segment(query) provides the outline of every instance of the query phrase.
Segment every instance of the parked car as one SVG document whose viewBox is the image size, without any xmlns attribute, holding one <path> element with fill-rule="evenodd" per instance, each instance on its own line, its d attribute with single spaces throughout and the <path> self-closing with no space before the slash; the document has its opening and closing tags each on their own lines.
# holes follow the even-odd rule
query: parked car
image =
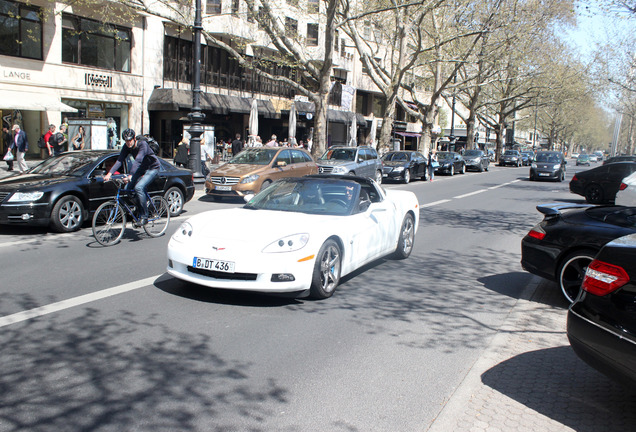
<svg viewBox="0 0 636 432">
<path fill-rule="evenodd" d="M 314 174 L 318 173 L 318 167 L 309 153 L 302 149 L 283 147 L 251 147 L 244 150 L 224 164 L 218 167 L 207 176 L 205 184 L 205 192 L 217 201 L 227 197 L 241 197 L 259 192 L 267 187 L 274 181 L 282 178 Z"/>
<path fill-rule="evenodd" d="M 622 180 L 615 198 L 615 204 L 623 206 L 636 206 L 636 171 Z"/>
<path fill-rule="evenodd" d="M 466 171 L 466 164 L 460 153 L 452 152 L 441 151 L 436 153 L 437 162 L 439 163 L 439 167 L 435 168 L 435 173 L 443 173 L 452 176 L 456 173 L 464 174 Z"/>
<path fill-rule="evenodd" d="M 602 162 L 605 158 L 605 156 L 603 152 L 601 151 L 595 151 L 594 154 L 597 158 L 598 163 L 599 162 Z"/>
<path fill-rule="evenodd" d="M 631 162 L 636 162 L 636 155 L 620 155 L 616 156 L 610 157 L 603 161 L 603 165 L 605 165 L 610 163 L 621 162 L 626 162 L 624 161 Z"/>
<path fill-rule="evenodd" d="M 590 154 L 588 155 L 590 162 L 598 162 L 598 156 L 595 154 Z"/>
<path fill-rule="evenodd" d="M 573 159 L 577 159 L 578 158 L 580 154 L 575 152 L 573 152 L 572 154 L 571 152 L 571 156 Z"/>
<path fill-rule="evenodd" d="M 569 309 L 567 319 L 567 335 L 574 352 L 589 365 L 628 388 L 636 389 L 636 307 L 636 235 L 629 235 L 612 241 L 604 246 L 589 265 L 582 286 L 582 293 L 575 303 Z"/>
<path fill-rule="evenodd" d="M 466 150 L 462 156 L 466 165 L 466 169 L 471 169 L 479 171 L 479 172 L 488 171 L 490 162 L 489 157 L 482 150 L 474 149 Z"/>
<path fill-rule="evenodd" d="M 383 168 L 383 179 L 398 180 L 406 184 L 413 178 L 420 178 L 426 181 L 427 165 L 427 161 L 422 153 L 415 151 L 395 151 L 386 153 L 382 158 Z"/>
<path fill-rule="evenodd" d="M 506 150 L 501 157 L 499 164 L 501 166 L 514 166 L 518 167 L 522 166 L 522 158 L 520 152 L 516 150 Z"/>
<path fill-rule="evenodd" d="M 565 179 L 566 168 L 567 162 L 562 152 L 550 151 L 540 151 L 536 153 L 535 160 L 531 165 L 529 175 L 530 182 L 541 179 L 547 179 L 561 181 Z"/>
<path fill-rule="evenodd" d="M 350 147 L 344 146 L 331 146 L 327 150 L 317 161 L 320 174 L 346 174 L 360 176 L 375 179 L 378 184 L 382 182 L 383 173 L 382 162 L 374 148 L 367 146 Z"/>
<path fill-rule="evenodd" d="M 342 278 L 370 262 L 390 254 L 399 259 L 407 258 L 411 253 L 419 221 L 419 208 L 416 196 L 411 191 L 385 190 L 373 180 L 362 177 L 334 175 L 317 175 L 298 178 L 282 179 L 250 199 L 244 207 L 209 211 L 195 216 L 185 221 L 172 237 L 168 246 L 168 273 L 179 279 L 208 287 L 274 293 L 289 293 L 301 297 L 308 295 L 318 299 L 331 297 Z M 228 226 L 241 227 L 236 230 L 228 230 Z"/>
<path fill-rule="evenodd" d="M 25 175 L 8 177 L 0 180 L 0 224 L 29 225 L 50 226 L 54 231 L 69 232 L 78 230 L 102 203 L 116 197 L 116 185 L 111 182 L 103 183 L 103 175 L 113 166 L 120 153 L 109 150 L 83 150 L 63 153 L 45 160 L 33 168 Z M 148 191 L 151 196 L 161 195 L 166 198 L 170 206 L 171 215 L 179 215 L 183 209 L 184 204 L 194 196 L 193 176 L 191 171 L 177 168 L 160 158 L 160 176 L 149 186 Z M 117 171 L 123 174 L 128 174 L 133 159 L 130 163 L 125 164 Z"/>
<path fill-rule="evenodd" d="M 619 162 L 610 164 L 598 166 L 594 168 L 576 173 L 568 185 L 571 192 L 585 197 L 586 201 L 593 204 L 604 203 L 613 203 L 617 192 L 623 179 L 635 171 L 636 171 L 636 162 Z"/>
<path fill-rule="evenodd" d="M 585 165 L 590 166 L 590 160 L 588 155 L 586 154 L 581 154 L 577 157 L 576 164 L 578 166 Z"/>
<path fill-rule="evenodd" d="M 522 151 L 521 153 L 522 161 L 522 165 L 526 166 L 530 166 L 531 164 L 534 160 L 534 155 L 535 155 L 533 151 Z"/>
<path fill-rule="evenodd" d="M 572 303 L 578 294 L 586 267 L 603 245 L 618 237 L 636 232 L 636 207 L 604 206 L 594 206 L 582 204 L 560 204 L 537 205 L 537 210 L 544 215 L 544 220 L 531 229 L 521 242 L 522 266 L 526 271 L 556 282 L 567 300 Z"/>
</svg>

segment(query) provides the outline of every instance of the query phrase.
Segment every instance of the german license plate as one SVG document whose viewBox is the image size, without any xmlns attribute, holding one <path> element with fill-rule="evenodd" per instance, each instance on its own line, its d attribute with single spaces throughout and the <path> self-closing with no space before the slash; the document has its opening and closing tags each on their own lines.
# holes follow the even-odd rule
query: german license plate
<svg viewBox="0 0 636 432">
<path fill-rule="evenodd" d="M 230 191 L 232 190 L 231 186 L 221 186 L 217 185 L 216 187 L 215 185 L 215 190 L 224 191 Z"/>
<path fill-rule="evenodd" d="M 231 273 L 234 273 L 235 262 L 231 262 L 197 257 L 196 257 L 193 257 L 193 267 L 195 268 L 216 271 Z"/>
<path fill-rule="evenodd" d="M 539 173 L 539 176 L 549 176 L 549 173 Z"/>
</svg>

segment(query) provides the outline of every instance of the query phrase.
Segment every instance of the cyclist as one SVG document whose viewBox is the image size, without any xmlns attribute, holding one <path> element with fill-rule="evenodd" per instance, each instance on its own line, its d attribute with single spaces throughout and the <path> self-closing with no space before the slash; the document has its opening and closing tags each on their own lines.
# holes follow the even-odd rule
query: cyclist
<svg viewBox="0 0 636 432">
<path fill-rule="evenodd" d="M 119 167 L 123 165 L 129 155 L 135 159 L 129 174 L 125 179 L 128 183 L 125 189 L 130 190 L 134 189 L 139 202 L 139 212 L 142 226 L 148 223 L 148 219 L 147 202 L 146 193 L 149 186 L 159 175 L 160 164 L 158 158 L 150 147 L 144 136 L 137 137 L 133 129 L 128 128 L 122 132 L 122 138 L 125 142 L 125 146 L 122 147 L 119 157 L 115 163 L 104 177 L 104 182 L 109 181 L 113 173 L 117 171 Z"/>
</svg>

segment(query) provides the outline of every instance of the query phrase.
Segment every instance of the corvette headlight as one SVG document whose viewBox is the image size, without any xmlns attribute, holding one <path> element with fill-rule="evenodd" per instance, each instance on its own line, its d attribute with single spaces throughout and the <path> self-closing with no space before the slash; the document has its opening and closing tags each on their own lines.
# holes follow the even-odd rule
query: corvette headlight
<svg viewBox="0 0 636 432">
<path fill-rule="evenodd" d="M 251 183 L 257 180 L 260 176 L 256 174 L 252 174 L 244 178 L 239 182 L 242 184 Z"/>
<path fill-rule="evenodd" d="M 193 230 L 192 226 L 189 222 L 185 221 L 181 225 L 173 235 L 173 239 L 177 241 L 183 241 L 188 239 L 192 236 Z"/>
<path fill-rule="evenodd" d="M 288 236 L 281 238 L 273 242 L 263 249 L 263 253 L 271 253 L 292 252 L 300 249 L 304 247 L 307 243 L 309 239 L 309 234 L 305 233 L 301 233 Z"/>
<path fill-rule="evenodd" d="M 30 202 L 39 200 L 44 194 L 44 192 L 16 192 L 9 198 L 8 202 Z"/>
<path fill-rule="evenodd" d="M 339 174 L 343 173 L 347 173 L 349 170 L 344 166 L 335 166 L 332 171 L 332 173 Z"/>
</svg>

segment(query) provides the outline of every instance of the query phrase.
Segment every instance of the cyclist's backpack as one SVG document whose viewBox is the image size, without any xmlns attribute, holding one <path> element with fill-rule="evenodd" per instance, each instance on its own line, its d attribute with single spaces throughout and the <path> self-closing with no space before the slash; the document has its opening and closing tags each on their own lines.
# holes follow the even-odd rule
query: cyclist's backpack
<svg viewBox="0 0 636 432">
<path fill-rule="evenodd" d="M 138 140 L 142 139 L 146 141 L 151 149 L 154 153 L 155 155 L 159 156 L 160 154 L 160 148 L 158 144 L 155 139 L 149 136 L 138 136 L 137 138 Z"/>
<path fill-rule="evenodd" d="M 37 142 L 38 148 L 42 149 L 46 149 L 47 148 L 45 140 L 45 135 L 42 135 Z"/>
</svg>

